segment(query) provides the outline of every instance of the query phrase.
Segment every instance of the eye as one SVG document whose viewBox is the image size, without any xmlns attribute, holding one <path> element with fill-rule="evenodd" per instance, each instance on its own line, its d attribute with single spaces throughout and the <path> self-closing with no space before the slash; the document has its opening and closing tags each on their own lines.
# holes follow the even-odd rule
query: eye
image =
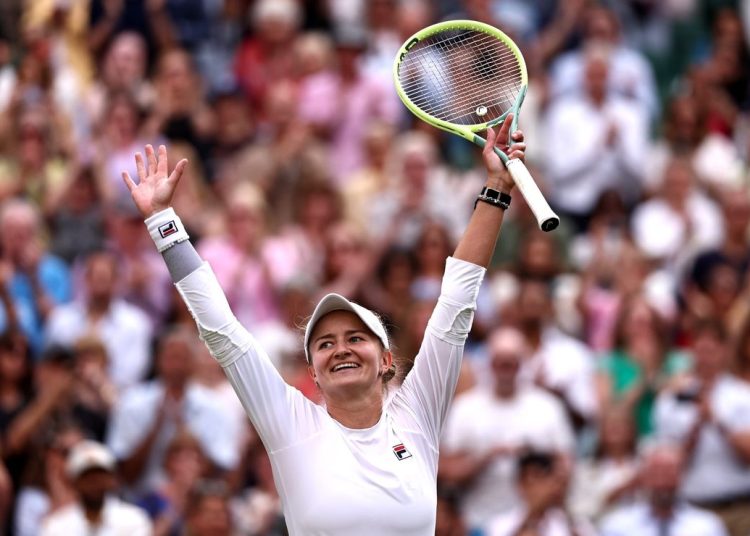
<svg viewBox="0 0 750 536">
<path fill-rule="evenodd" d="M 333 343 L 330 341 L 324 341 L 319 344 L 318 349 L 322 350 L 331 347 Z"/>
<path fill-rule="evenodd" d="M 352 335 L 349 339 L 349 341 L 353 343 L 362 342 L 365 340 L 364 338 L 358 335 Z"/>
</svg>

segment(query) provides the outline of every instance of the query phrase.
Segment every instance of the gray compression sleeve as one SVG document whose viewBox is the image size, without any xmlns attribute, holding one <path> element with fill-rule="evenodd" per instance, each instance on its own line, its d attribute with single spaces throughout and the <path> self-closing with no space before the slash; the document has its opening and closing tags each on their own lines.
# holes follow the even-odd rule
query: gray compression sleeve
<svg viewBox="0 0 750 536">
<path fill-rule="evenodd" d="M 189 241 L 185 240 L 163 251 L 162 255 L 165 261 L 173 281 L 176 283 L 184 279 L 187 275 L 201 267 L 203 261 L 193 246 Z"/>
</svg>

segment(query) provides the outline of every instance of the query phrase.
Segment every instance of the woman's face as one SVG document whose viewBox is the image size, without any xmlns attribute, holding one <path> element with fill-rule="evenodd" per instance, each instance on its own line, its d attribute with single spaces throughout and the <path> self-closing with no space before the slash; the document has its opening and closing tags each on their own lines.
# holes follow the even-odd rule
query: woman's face
<svg viewBox="0 0 750 536">
<path fill-rule="evenodd" d="M 358 395 L 369 390 L 382 391 L 381 375 L 390 367 L 392 359 L 390 352 L 384 351 L 382 343 L 375 334 L 371 332 L 358 316 L 348 311 L 334 311 L 321 318 L 315 326 L 310 337 L 309 348 L 312 363 L 308 370 L 326 399 L 333 398 L 340 399 Z"/>
</svg>

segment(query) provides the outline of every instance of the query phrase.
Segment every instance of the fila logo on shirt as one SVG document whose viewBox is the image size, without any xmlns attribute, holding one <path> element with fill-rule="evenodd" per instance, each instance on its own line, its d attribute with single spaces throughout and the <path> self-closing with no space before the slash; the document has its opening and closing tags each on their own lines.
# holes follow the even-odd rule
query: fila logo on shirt
<svg viewBox="0 0 750 536">
<path fill-rule="evenodd" d="M 162 238 L 166 238 L 166 237 L 178 232 L 178 229 L 176 225 L 174 219 L 158 227 L 158 230 Z"/>
<path fill-rule="evenodd" d="M 393 451 L 396 456 L 399 460 L 403 460 L 412 457 L 412 455 L 406 448 L 402 443 L 393 446 Z"/>
</svg>

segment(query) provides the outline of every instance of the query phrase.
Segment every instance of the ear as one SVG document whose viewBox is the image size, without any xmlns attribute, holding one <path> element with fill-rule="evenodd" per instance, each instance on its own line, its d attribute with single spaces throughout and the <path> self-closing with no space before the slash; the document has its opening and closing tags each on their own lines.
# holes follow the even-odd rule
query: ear
<svg viewBox="0 0 750 536">
<path fill-rule="evenodd" d="M 388 370 L 391 366 L 393 362 L 393 353 L 389 350 L 384 350 L 381 357 L 381 364 L 384 370 Z"/>
<path fill-rule="evenodd" d="M 316 383 L 317 383 L 317 376 L 315 372 L 314 368 L 310 363 L 307 367 L 307 371 L 312 380 Z"/>
</svg>

